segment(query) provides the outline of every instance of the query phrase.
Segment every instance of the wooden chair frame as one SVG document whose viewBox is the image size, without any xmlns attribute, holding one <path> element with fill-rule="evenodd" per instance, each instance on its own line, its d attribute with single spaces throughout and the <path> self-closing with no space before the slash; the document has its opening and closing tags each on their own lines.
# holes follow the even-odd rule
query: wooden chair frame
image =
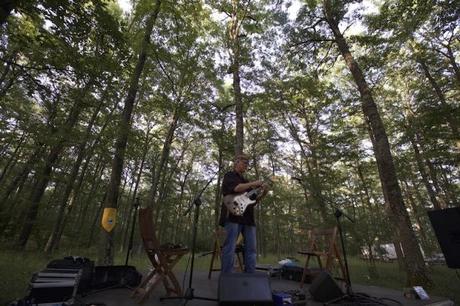
<svg viewBox="0 0 460 306">
<path fill-rule="evenodd" d="M 306 259 L 301 279 L 300 286 L 302 288 L 306 277 L 309 273 L 309 262 L 312 257 L 316 258 L 320 269 L 324 269 L 331 273 L 335 262 L 338 263 L 341 276 L 339 279 L 346 280 L 346 271 L 337 242 L 338 236 L 338 228 L 336 227 L 324 229 L 313 229 L 308 231 L 308 249 L 303 251 L 299 251 L 298 254 L 306 255 Z M 322 241 L 326 244 L 324 248 L 320 248 Z M 324 263 L 322 259 L 323 257 L 325 260 L 325 265 Z"/>
<path fill-rule="evenodd" d="M 166 291 L 167 296 L 170 296 L 171 294 L 182 295 L 182 290 L 179 283 L 172 270 L 173 268 L 182 257 L 189 252 L 188 248 L 171 248 L 171 244 L 165 244 L 161 245 L 155 234 L 155 227 L 153 221 L 152 208 L 141 208 L 139 211 L 139 226 L 144 248 L 152 264 L 152 269 L 147 273 L 139 286 L 133 291 L 132 296 L 137 299 L 140 304 L 160 282 L 162 282 Z"/>
</svg>

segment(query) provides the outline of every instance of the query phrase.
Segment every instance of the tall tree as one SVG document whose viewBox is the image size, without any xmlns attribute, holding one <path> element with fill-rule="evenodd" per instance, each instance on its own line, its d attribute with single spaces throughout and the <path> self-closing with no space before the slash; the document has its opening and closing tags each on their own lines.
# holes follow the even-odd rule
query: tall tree
<svg viewBox="0 0 460 306">
<path fill-rule="evenodd" d="M 316 56 L 324 54 L 320 49 L 321 43 L 329 48 L 326 57 L 335 45 L 344 60 L 352 76 L 360 95 L 362 110 L 373 148 L 384 198 L 387 205 L 387 214 L 395 228 L 398 237 L 401 241 L 404 253 L 405 268 L 407 273 L 407 284 L 413 284 L 418 283 L 427 284 L 431 283 L 427 273 L 423 258 L 409 218 L 399 184 L 387 134 L 371 90 L 360 67 L 351 52 L 350 47 L 343 33 L 339 27 L 339 23 L 343 22 L 350 1 L 343 2 L 339 1 L 324 0 L 317 4 L 303 9 L 298 18 L 302 28 L 298 30 L 294 44 L 306 48 L 315 48 Z"/>
<path fill-rule="evenodd" d="M 124 102 L 124 106 L 122 116 L 119 123 L 118 134 L 115 144 L 115 150 L 112 165 L 110 180 L 107 190 L 107 195 L 104 202 L 104 207 L 117 209 L 118 205 L 118 199 L 121 176 L 123 168 L 124 158 L 128 136 L 130 129 L 132 113 L 139 85 L 139 81 L 145 65 L 150 44 L 150 37 L 152 33 L 154 25 L 160 11 L 161 0 L 156 0 L 153 7 L 150 8 L 150 12 L 146 14 L 144 34 L 139 51 L 136 65 L 130 79 L 128 92 Z M 113 265 L 114 239 L 114 231 L 109 232 L 105 231 L 103 233 L 101 253 L 99 255 L 99 261 L 106 265 Z"/>
<path fill-rule="evenodd" d="M 345 12 L 343 5 L 329 0 L 325 0 L 323 4 L 325 20 L 333 34 L 334 40 L 352 75 L 360 94 L 362 102 L 362 109 L 369 132 L 378 168 L 384 196 L 387 204 L 389 217 L 392 221 L 401 240 L 405 257 L 405 266 L 407 274 L 407 284 L 419 284 L 430 285 L 431 281 L 428 276 L 424 260 L 411 225 L 399 184 L 387 135 L 382 121 L 371 91 L 358 64 L 354 58 L 347 42 L 339 28 L 339 23 Z"/>
<path fill-rule="evenodd" d="M 263 1 L 258 3 L 250 0 L 227 0 L 225 1 L 212 1 L 215 8 L 224 13 L 229 19 L 227 23 L 226 44 L 230 56 L 229 60 L 230 62 L 227 73 L 232 75 L 233 97 L 233 103 L 235 106 L 235 154 L 241 154 L 244 150 L 244 112 L 245 112 L 241 82 L 241 78 L 243 73 L 243 66 L 251 64 L 250 51 L 251 35 L 257 32 L 260 28 L 266 14 Z"/>
</svg>

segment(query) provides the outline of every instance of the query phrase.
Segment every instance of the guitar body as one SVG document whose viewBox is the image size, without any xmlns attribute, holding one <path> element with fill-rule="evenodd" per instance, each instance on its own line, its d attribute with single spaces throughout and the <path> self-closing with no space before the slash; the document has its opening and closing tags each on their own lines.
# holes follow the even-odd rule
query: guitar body
<svg viewBox="0 0 460 306">
<path fill-rule="evenodd" d="M 258 194 L 258 189 L 247 192 L 238 194 L 230 194 L 225 196 L 223 200 L 226 207 L 231 214 L 238 216 L 242 216 L 247 207 L 256 203 L 256 198 Z"/>
</svg>

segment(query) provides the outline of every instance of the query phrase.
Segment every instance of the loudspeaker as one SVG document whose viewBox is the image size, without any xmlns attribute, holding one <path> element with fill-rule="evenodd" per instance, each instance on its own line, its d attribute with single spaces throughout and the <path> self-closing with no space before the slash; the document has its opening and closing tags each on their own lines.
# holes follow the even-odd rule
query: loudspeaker
<svg viewBox="0 0 460 306">
<path fill-rule="evenodd" d="M 450 268 L 456 269 L 460 268 L 460 207 L 455 207 L 439 210 L 427 211 L 428 215 L 434 230 L 438 241 L 445 258 L 447 266 Z"/>
<path fill-rule="evenodd" d="M 345 295 L 338 285 L 328 272 L 322 272 L 316 277 L 315 277 L 312 283 L 309 288 L 309 292 L 315 301 L 323 302 L 327 302 L 332 300 L 337 299 Z"/>
<path fill-rule="evenodd" d="M 270 306 L 274 305 L 268 275 L 259 273 L 230 273 L 226 274 L 220 274 L 218 289 L 219 305 L 222 306 L 230 306 L 243 305 L 247 306 L 251 305 Z"/>
</svg>

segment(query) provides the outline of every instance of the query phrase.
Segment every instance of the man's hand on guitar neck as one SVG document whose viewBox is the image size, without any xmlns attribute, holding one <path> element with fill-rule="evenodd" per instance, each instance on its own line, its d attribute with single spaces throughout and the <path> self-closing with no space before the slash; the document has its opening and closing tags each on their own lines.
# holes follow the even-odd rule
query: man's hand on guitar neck
<svg viewBox="0 0 460 306">
<path fill-rule="evenodd" d="M 256 202 L 260 202 L 260 200 L 264 197 L 265 197 L 269 190 L 269 185 L 265 183 L 264 183 L 261 185 L 262 191 L 258 196 L 256 200 L 258 201 Z"/>
</svg>

